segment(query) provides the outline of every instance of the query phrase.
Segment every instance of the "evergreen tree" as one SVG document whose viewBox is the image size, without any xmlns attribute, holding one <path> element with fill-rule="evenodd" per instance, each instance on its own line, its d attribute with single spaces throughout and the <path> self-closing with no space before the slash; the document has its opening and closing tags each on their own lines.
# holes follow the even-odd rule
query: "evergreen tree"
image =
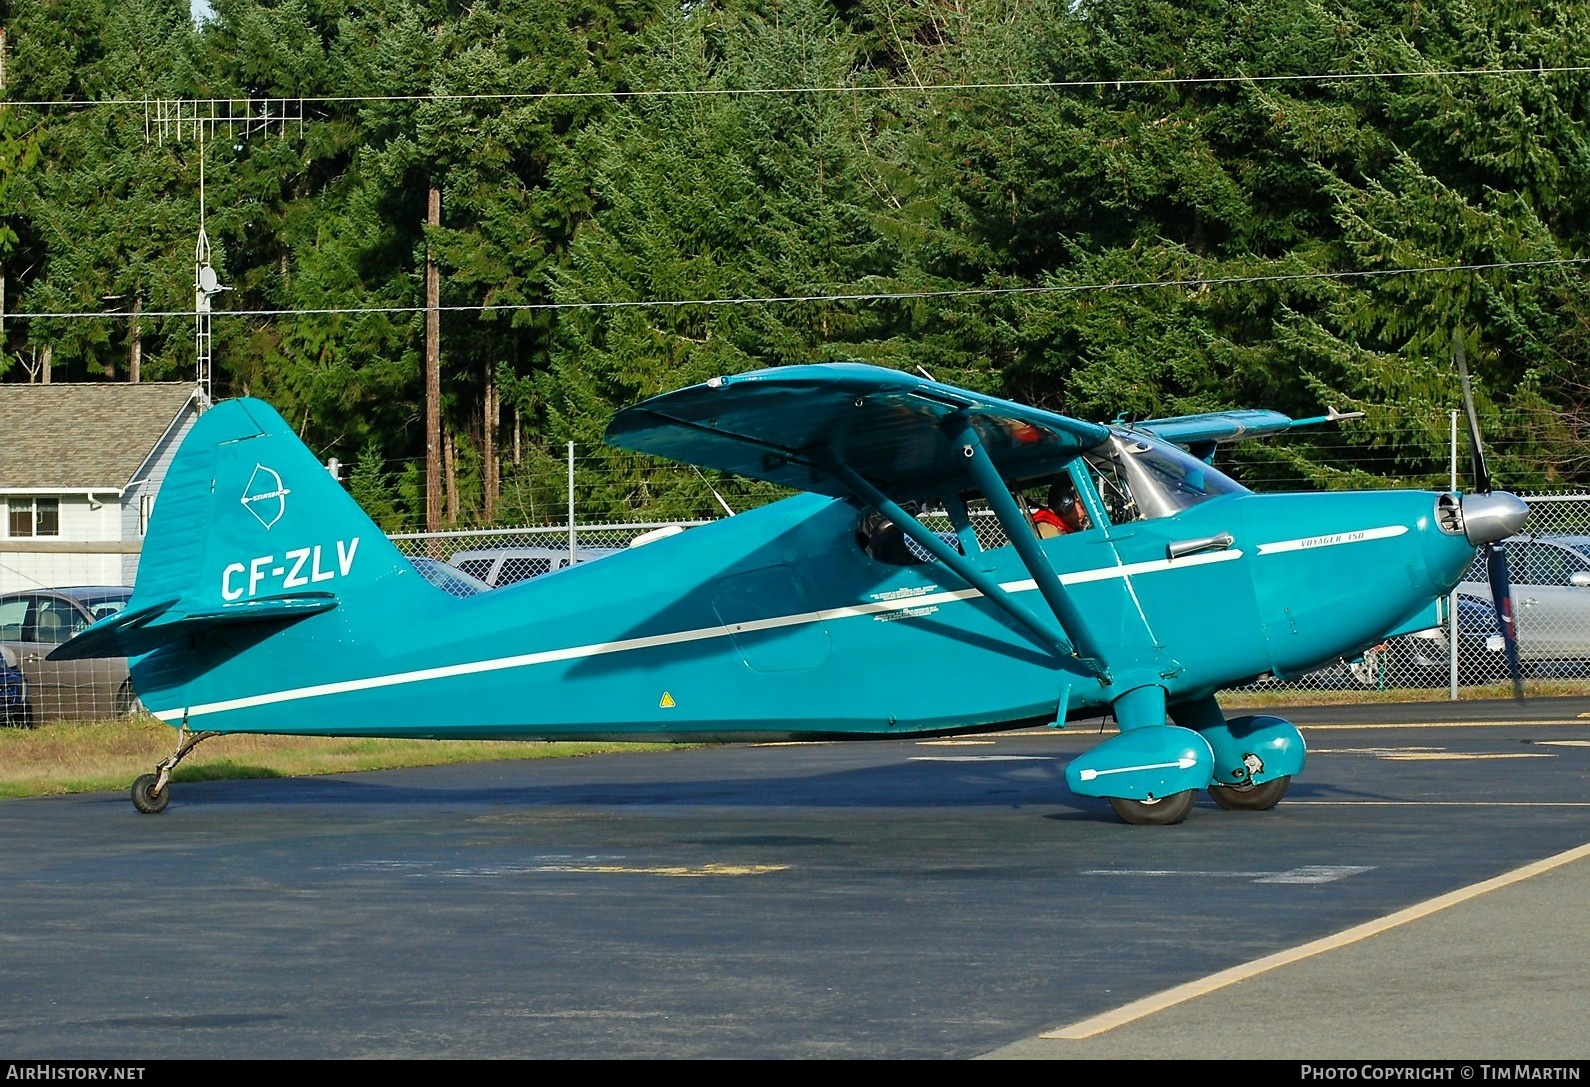
<svg viewBox="0 0 1590 1087">
<path fill-rule="evenodd" d="M 873 106 L 866 95 L 807 94 L 802 88 L 847 86 L 856 78 L 857 42 L 823 2 L 779 4 L 769 16 L 738 5 L 686 7 L 658 24 L 631 81 L 656 93 L 636 97 L 591 133 L 580 149 L 595 165 L 596 213 L 577 235 L 568 263 L 557 276 L 557 299 L 574 309 L 563 316 L 550 371 L 526 391 L 536 397 L 549 435 L 595 451 L 611 411 L 645 396 L 724 374 L 765 366 L 868 356 L 879 320 L 867 306 L 800 299 L 855 292 L 894 266 L 893 248 L 874 226 L 857 137 Z M 700 517 L 720 512 L 706 480 L 692 473 L 645 475 L 624 457 L 604 455 L 597 463 L 606 482 L 605 502 L 619 516 Z M 756 303 L 712 304 L 728 299 L 780 299 Z"/>
<path fill-rule="evenodd" d="M 20 8 L 9 32 L 14 53 L 7 72 L 19 99 L 81 103 L 35 115 L 38 158 L 35 167 L 13 181 L 16 215 L 25 222 L 18 233 L 28 238 L 28 259 L 8 294 L 21 295 L 22 309 L 37 312 L 125 311 L 126 319 L 30 320 L 26 332 L 29 350 L 49 349 L 55 361 L 54 380 L 126 379 L 131 337 L 140 340 L 143 378 L 180 378 L 192 374 L 193 323 L 179 318 L 134 320 L 134 310 L 177 312 L 192 309 L 192 257 L 196 217 L 193 206 L 172 190 L 184 167 L 176 149 L 150 140 L 141 100 L 191 94 L 193 31 L 186 5 L 178 0 L 134 0 L 125 4 L 96 0 L 63 0 Z"/>
</svg>

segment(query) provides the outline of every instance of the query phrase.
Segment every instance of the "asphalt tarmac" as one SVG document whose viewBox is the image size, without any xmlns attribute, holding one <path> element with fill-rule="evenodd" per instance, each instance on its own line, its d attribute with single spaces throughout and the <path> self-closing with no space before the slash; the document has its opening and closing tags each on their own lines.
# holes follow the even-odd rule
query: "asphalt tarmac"
<svg viewBox="0 0 1590 1087">
<path fill-rule="evenodd" d="M 1590 697 L 1512 702 L 1442 702 L 1287 711 L 1309 741 L 1309 763 L 1273 812 L 1222 812 L 1205 798 L 1178 827 L 1127 827 L 1102 803 L 1067 793 L 1064 764 L 1099 741 L 1103 722 L 947 741 L 735 746 L 295 779 L 179 783 L 164 815 L 137 815 L 125 793 L 0 801 L 0 1060 L 595 1058 L 1417 1060 L 1581 1064 L 1590 1053 L 1582 1022 L 1590 1000 Z"/>
</svg>

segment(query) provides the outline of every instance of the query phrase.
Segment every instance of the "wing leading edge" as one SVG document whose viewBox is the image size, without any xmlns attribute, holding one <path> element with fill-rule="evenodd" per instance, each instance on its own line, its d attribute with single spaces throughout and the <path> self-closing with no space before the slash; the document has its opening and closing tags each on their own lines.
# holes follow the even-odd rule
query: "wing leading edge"
<svg viewBox="0 0 1590 1087">
<path fill-rule="evenodd" d="M 856 495 L 851 472 L 900 503 L 979 486 L 963 441 L 956 436 L 963 422 L 970 424 L 1002 477 L 1012 481 L 1054 474 L 1082 452 L 1109 439 L 1108 428 L 889 369 L 849 362 L 782 367 L 723 377 L 648 399 L 615 415 L 605 437 L 610 445 L 836 497 Z"/>
</svg>

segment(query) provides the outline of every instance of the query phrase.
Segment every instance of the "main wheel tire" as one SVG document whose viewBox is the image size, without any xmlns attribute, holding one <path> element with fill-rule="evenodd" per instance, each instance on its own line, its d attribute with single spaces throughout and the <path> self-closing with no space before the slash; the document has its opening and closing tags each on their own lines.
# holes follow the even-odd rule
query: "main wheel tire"
<svg viewBox="0 0 1590 1087">
<path fill-rule="evenodd" d="M 170 785 L 156 793 L 155 788 L 159 779 L 156 774 L 146 774 L 138 777 L 132 785 L 131 796 L 136 809 L 143 814 L 157 814 L 162 812 L 170 801 Z"/>
<path fill-rule="evenodd" d="M 1288 790 L 1291 778 L 1288 774 L 1256 785 L 1235 786 L 1211 785 L 1207 791 L 1219 808 L 1230 811 L 1266 811 L 1276 806 Z"/>
<path fill-rule="evenodd" d="M 1144 801 L 1113 797 L 1108 798 L 1111 807 L 1122 820 L 1132 825 L 1151 825 L 1160 826 L 1177 824 L 1184 820 L 1193 807 L 1196 797 L 1196 790 L 1186 790 L 1162 798 Z"/>
</svg>

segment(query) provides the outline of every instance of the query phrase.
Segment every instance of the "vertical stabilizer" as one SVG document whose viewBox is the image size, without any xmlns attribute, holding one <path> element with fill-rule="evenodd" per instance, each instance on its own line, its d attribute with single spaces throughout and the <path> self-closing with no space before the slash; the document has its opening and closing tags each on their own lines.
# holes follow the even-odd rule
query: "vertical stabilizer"
<svg viewBox="0 0 1590 1087">
<path fill-rule="evenodd" d="M 231 610 L 260 601 L 311 594 L 340 595 L 361 583 L 369 583 L 407 565 L 405 559 L 269 405 L 255 399 L 223 401 L 201 416 L 187 436 L 162 485 L 145 542 L 131 609 L 175 599 L 179 611 L 190 614 Z"/>
</svg>

